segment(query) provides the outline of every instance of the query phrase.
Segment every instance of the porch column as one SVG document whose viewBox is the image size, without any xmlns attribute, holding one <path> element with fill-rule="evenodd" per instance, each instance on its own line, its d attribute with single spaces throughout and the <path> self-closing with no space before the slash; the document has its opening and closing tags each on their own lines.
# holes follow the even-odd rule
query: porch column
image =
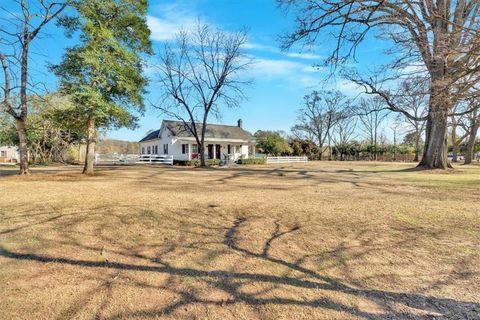
<svg viewBox="0 0 480 320">
<path fill-rule="evenodd" d="M 216 159 L 216 145 L 217 144 L 213 143 L 213 159 Z"/>
<path fill-rule="evenodd" d="M 192 148 L 192 144 L 189 143 L 188 146 L 188 160 L 191 160 L 191 155 L 192 151 L 191 153 Z"/>
</svg>

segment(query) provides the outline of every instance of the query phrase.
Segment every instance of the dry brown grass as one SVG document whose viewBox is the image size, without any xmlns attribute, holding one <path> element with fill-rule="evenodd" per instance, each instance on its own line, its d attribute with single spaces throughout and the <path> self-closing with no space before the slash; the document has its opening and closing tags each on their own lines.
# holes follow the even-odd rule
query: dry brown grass
<svg viewBox="0 0 480 320">
<path fill-rule="evenodd" d="M 247 167 L 228 169 L 198 169 L 174 167 L 101 167 L 96 177 L 82 177 L 78 167 L 37 169 L 34 175 L 24 178 L 13 176 L 10 168 L 0 168 L 0 292 L 0 319 L 116 319 L 120 318 L 197 319 L 381 319 L 427 318 L 480 319 L 480 167 L 464 167 L 449 173 L 434 173 L 401 171 L 409 165 L 391 164 L 317 162 L 308 164 Z"/>
</svg>

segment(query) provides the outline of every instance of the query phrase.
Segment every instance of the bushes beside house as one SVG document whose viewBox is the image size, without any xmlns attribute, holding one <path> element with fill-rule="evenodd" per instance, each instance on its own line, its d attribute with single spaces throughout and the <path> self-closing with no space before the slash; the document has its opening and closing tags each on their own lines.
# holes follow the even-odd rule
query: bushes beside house
<svg viewBox="0 0 480 320">
<path fill-rule="evenodd" d="M 199 159 L 195 159 L 193 160 L 174 160 L 174 165 L 183 166 L 194 166 L 196 167 L 200 166 L 200 161 Z M 218 159 L 208 159 L 204 162 L 206 162 L 206 166 L 216 166 L 220 164 L 220 160 Z"/>
<path fill-rule="evenodd" d="M 247 165 L 259 165 L 267 163 L 265 158 L 249 158 L 247 159 L 239 159 L 236 164 Z M 199 159 L 195 159 L 193 160 L 174 160 L 174 165 L 181 166 L 188 166 L 193 167 L 193 166 L 197 167 L 201 165 Z M 220 165 L 220 160 L 218 159 L 207 159 L 206 161 L 206 165 L 209 166 L 215 166 Z"/>
<path fill-rule="evenodd" d="M 266 159 L 264 158 L 250 158 L 246 159 L 240 159 L 238 160 L 238 164 L 245 165 L 251 165 L 264 164 L 266 163 Z"/>
</svg>

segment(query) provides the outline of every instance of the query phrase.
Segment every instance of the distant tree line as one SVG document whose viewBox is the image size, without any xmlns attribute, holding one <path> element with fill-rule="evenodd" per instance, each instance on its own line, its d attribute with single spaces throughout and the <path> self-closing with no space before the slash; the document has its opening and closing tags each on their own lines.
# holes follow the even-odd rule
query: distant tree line
<svg viewBox="0 0 480 320">
<path fill-rule="evenodd" d="M 299 44 L 312 48 L 325 48 L 327 44 L 333 43 L 323 61 L 324 65 L 331 67 L 332 73 L 338 72 L 344 78 L 360 86 L 367 95 L 375 96 L 381 100 L 384 108 L 403 116 L 412 121 L 422 123 L 425 140 L 419 167 L 426 169 L 444 169 L 451 167 L 447 155 L 449 142 L 456 149 L 461 139 L 468 139 L 467 163 L 471 161 L 478 127 L 478 116 L 472 113 L 479 108 L 480 78 L 480 63 L 478 58 L 480 30 L 480 3 L 476 0 L 454 1 L 433 0 L 417 1 L 362 1 L 303 1 L 279 0 L 277 1 L 294 16 L 295 27 L 282 37 L 284 50 Z M 357 48 L 373 33 L 379 40 L 386 40 L 389 45 L 387 62 L 370 72 L 359 71 L 348 64 L 356 61 Z M 469 126 L 468 133 L 457 135 L 455 128 L 457 117 L 470 114 L 470 121 L 463 123 Z M 404 98 L 417 89 L 423 93 L 414 98 L 418 102 L 425 98 L 425 112 L 417 112 L 415 104 Z M 413 83 L 401 84 L 404 78 L 422 79 Z"/>
<path fill-rule="evenodd" d="M 338 90 L 315 90 L 304 97 L 304 104 L 298 111 L 297 123 L 292 127 L 290 136 L 280 131 L 259 131 L 255 133 L 258 151 L 267 155 L 304 155 L 313 160 L 401 160 L 419 161 L 424 142 L 426 121 L 410 118 L 401 114 L 394 115 L 388 107 L 383 99 L 379 97 L 370 97 L 358 99 L 350 99 Z M 465 164 L 471 163 L 475 156 L 480 151 L 477 136 L 480 120 L 477 111 L 471 101 L 463 105 L 459 105 L 457 110 L 470 110 L 451 117 L 448 123 L 449 129 L 449 140 L 448 149 L 453 162 L 457 162 L 459 153 L 465 155 Z M 403 80 L 402 87 L 404 91 L 402 99 L 397 105 L 403 104 L 405 110 L 409 110 L 418 117 L 422 117 L 427 111 L 428 100 L 425 92 L 425 84 L 420 78 Z M 393 142 L 386 139 L 385 130 L 390 130 L 393 134 Z M 389 128 L 385 128 L 388 118 L 392 123 Z M 398 139 L 401 131 L 403 132 L 403 139 Z"/>
</svg>

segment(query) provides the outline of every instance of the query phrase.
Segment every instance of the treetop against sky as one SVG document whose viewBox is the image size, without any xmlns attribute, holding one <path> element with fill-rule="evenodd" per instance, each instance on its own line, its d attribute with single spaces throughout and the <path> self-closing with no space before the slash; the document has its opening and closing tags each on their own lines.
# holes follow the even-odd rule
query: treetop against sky
<svg viewBox="0 0 480 320">
<path fill-rule="evenodd" d="M 253 84 L 245 88 L 247 99 L 240 108 L 226 110 L 220 119 L 210 119 L 210 122 L 234 124 L 238 118 L 242 118 L 246 129 L 251 131 L 262 130 L 288 130 L 294 125 L 298 110 L 302 105 L 304 95 L 315 89 L 328 87 L 335 88 L 352 97 L 356 97 L 362 91 L 353 84 L 337 77 L 328 84 L 319 83 L 331 73 L 329 67 L 316 67 L 331 50 L 335 39 L 324 39 L 313 48 L 295 48 L 285 52 L 280 51 L 279 36 L 293 28 L 293 18 L 273 0 L 250 1 L 200 0 L 185 0 L 165 1 L 151 0 L 148 14 L 148 24 L 151 30 L 154 51 L 158 51 L 166 41 L 173 41 L 180 28 L 187 30 L 194 27 L 198 20 L 202 22 L 227 31 L 248 30 L 248 41 L 244 47 L 245 53 L 254 60 L 252 67 L 245 74 L 245 78 L 253 80 Z M 48 64 L 58 64 L 66 48 L 78 42 L 75 36 L 69 40 L 64 34 L 64 30 L 51 23 L 45 29 L 41 40 L 34 43 L 32 47 L 32 78 L 42 79 L 49 90 L 55 90 L 57 86 L 57 79 L 48 69 Z M 149 129 L 159 128 L 162 117 L 157 110 L 148 107 L 148 102 L 157 103 L 159 98 L 155 67 L 159 57 L 155 55 L 148 58 L 146 72 L 150 80 L 147 97 L 147 109 L 144 115 L 140 117 L 139 128 L 134 130 L 124 129 L 107 132 L 108 137 L 127 140 L 140 140 Z M 371 70 L 390 59 L 384 51 L 389 45 L 370 36 L 359 48 L 355 65 L 362 71 Z M 17 8 L 13 0 L 8 0 L 0 5 L 0 16 L 3 24 L 13 18 L 10 12 L 14 12 Z"/>
</svg>

